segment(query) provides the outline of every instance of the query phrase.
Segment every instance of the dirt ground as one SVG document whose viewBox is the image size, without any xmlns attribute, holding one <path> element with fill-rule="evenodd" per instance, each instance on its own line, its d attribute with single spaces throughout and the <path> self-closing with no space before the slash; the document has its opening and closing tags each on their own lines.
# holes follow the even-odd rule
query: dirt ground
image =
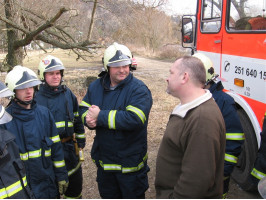
<svg viewBox="0 0 266 200">
<path fill-rule="evenodd" d="M 169 69 L 172 64 L 172 61 L 161 61 L 139 57 L 137 57 L 138 67 L 136 71 L 134 71 L 134 75 L 138 78 L 145 82 L 151 91 L 153 98 L 153 104 L 150 115 L 149 119 L 148 132 L 148 164 L 151 170 L 148 174 L 150 186 L 146 193 L 146 198 L 151 199 L 155 199 L 155 190 L 154 186 L 155 174 L 155 166 L 156 158 L 161 139 L 164 133 L 167 121 L 170 113 L 174 107 L 179 101 L 175 99 L 169 95 L 165 92 L 166 86 L 166 82 L 165 80 L 169 73 Z M 83 192 L 83 198 L 89 199 L 92 198 L 100 198 L 97 187 L 96 178 L 96 168 L 90 158 L 90 151 L 95 133 L 86 129 L 87 139 L 87 144 L 85 150 L 85 161 L 83 164 L 83 175 L 84 179 Z M 232 199 L 257 199 L 262 197 L 257 193 L 251 193 L 243 191 L 234 181 L 231 181 L 230 188 L 227 198 Z M 98 65 L 100 71 L 101 66 Z"/>
</svg>

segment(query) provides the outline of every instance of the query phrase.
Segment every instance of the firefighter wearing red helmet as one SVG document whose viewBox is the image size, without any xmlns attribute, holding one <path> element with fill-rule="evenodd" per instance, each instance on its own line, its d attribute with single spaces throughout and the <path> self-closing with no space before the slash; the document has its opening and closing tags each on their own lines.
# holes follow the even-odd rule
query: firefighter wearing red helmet
<svg viewBox="0 0 266 200">
<path fill-rule="evenodd" d="M 65 85 L 62 85 L 64 72 L 65 68 L 62 62 L 59 58 L 49 55 L 40 61 L 39 68 L 38 67 L 40 79 L 42 80 L 43 84 L 40 85 L 39 90 L 36 95 L 36 102 L 41 105 L 46 107 L 52 112 L 59 135 L 63 146 L 64 156 L 68 173 L 69 179 L 69 183 L 68 188 L 64 194 L 64 198 L 82 198 L 82 185 L 83 181 L 81 163 L 82 165 L 83 157 L 79 158 L 79 154 L 83 155 L 83 150 L 82 150 L 85 146 L 85 135 L 84 126 L 79 115 L 78 110 L 78 102 L 76 97 L 72 91 Z"/>
<path fill-rule="evenodd" d="M 228 192 L 229 188 L 230 176 L 232 172 L 235 165 L 237 164 L 238 158 L 241 152 L 241 146 L 244 142 L 244 138 L 245 139 L 241 123 L 239 117 L 237 113 L 236 106 L 233 98 L 224 92 L 223 91 L 223 87 L 222 82 L 218 79 L 218 75 L 215 72 L 212 61 L 211 62 L 210 58 L 201 53 L 197 53 L 192 56 L 200 59 L 204 65 L 206 72 L 206 79 L 205 88 L 210 90 L 214 99 L 219 107 L 224 119 L 226 128 L 226 147 L 225 151 L 224 174 L 224 184 L 223 197 L 225 198 Z"/>
<path fill-rule="evenodd" d="M 3 125 L 4 128 L 14 134 L 16 143 L 19 147 L 20 157 L 26 167 L 27 181 L 35 197 L 43 199 L 56 198 L 59 196 L 58 189 L 61 194 L 66 190 L 68 183 L 68 178 L 62 148 L 57 130 L 56 130 L 54 118 L 48 109 L 36 103 L 34 99 L 35 88 L 41 83 L 34 72 L 28 68 L 20 66 L 15 66 L 6 76 L 5 82 L 8 87 L 14 94 L 10 104 L 6 110 L 13 118 L 13 120 Z"/>
<path fill-rule="evenodd" d="M 90 84 L 86 94 L 80 105 L 80 113 L 85 126 L 96 130 L 96 134 L 91 152 L 91 156 L 97 167 L 97 178 L 99 193 L 102 198 L 129 198 L 145 198 L 145 192 L 148 188 L 148 178 L 147 174 L 149 170 L 147 163 L 147 127 L 149 114 L 152 104 L 152 99 L 151 92 L 143 82 L 135 78 L 130 71 L 130 66 L 132 63 L 132 55 L 129 49 L 124 45 L 114 43 L 105 50 L 103 59 L 106 72 L 104 75 Z"/>
</svg>

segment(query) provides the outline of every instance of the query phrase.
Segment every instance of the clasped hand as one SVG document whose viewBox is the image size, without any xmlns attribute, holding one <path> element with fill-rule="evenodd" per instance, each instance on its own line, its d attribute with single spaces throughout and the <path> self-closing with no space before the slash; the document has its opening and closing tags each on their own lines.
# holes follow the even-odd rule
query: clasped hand
<svg viewBox="0 0 266 200">
<path fill-rule="evenodd" d="M 86 121 L 87 125 L 91 128 L 95 128 L 97 124 L 97 120 L 100 110 L 100 108 L 98 106 L 94 105 L 92 105 L 92 106 L 88 108 L 88 112 L 86 116 Z"/>
</svg>

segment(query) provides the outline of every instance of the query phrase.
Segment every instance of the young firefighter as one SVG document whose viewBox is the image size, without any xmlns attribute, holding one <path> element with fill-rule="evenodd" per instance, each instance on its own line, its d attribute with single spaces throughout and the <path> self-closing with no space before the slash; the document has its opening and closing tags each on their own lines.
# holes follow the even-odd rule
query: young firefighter
<svg viewBox="0 0 266 200">
<path fill-rule="evenodd" d="M 48 109 L 37 104 L 34 100 L 35 87 L 41 83 L 33 71 L 25 67 L 19 66 L 15 66 L 7 75 L 5 81 L 6 84 L 11 91 L 15 93 L 11 101 L 11 103 L 6 110 L 14 119 L 8 123 L 4 124 L 4 128 L 14 134 L 16 138 L 15 141 L 19 147 L 20 157 L 26 167 L 27 181 L 34 194 L 35 198 L 46 199 L 58 197 L 58 189 L 61 195 L 65 192 L 68 184 L 68 179 L 63 152 L 58 133 L 56 129 L 54 118 Z"/>
<path fill-rule="evenodd" d="M 15 142 L 15 136 L 8 131 L 0 128 L 0 185 L 0 199 L 12 198 L 13 199 L 19 199 L 17 198 L 23 199 L 34 198 L 32 191 L 31 191 L 27 182 L 25 167 L 20 159 L 19 149 Z M 5 124 L 12 120 L 12 116 L 6 112 L 4 107 L 0 104 L 0 124 Z M 0 81 L 0 98 L 5 97 L 13 96 L 13 92 L 12 92 Z"/>
<path fill-rule="evenodd" d="M 244 142 L 244 135 L 241 123 L 237 113 L 236 106 L 233 98 L 223 91 L 223 86 L 221 82 L 217 77 L 214 70 L 212 61 L 205 55 L 200 53 L 195 53 L 197 54 L 192 55 L 200 59 L 204 65 L 206 72 L 206 78 L 205 89 L 209 89 L 213 96 L 216 102 L 219 107 L 224 119 L 226 127 L 226 147 L 225 151 L 224 174 L 224 185 L 223 198 L 225 198 L 228 192 L 229 188 L 230 176 L 232 172 L 234 167 L 237 163 L 238 157 L 241 152 L 241 146 Z"/>
<path fill-rule="evenodd" d="M 102 198 L 145 198 L 145 192 L 148 188 L 148 178 L 147 174 L 149 170 L 147 163 L 147 129 L 149 114 L 152 104 L 152 97 L 149 89 L 143 82 L 134 77 L 130 70 L 132 62 L 132 56 L 130 50 L 125 46 L 117 43 L 113 43 L 104 51 L 104 67 L 106 71 L 101 77 L 90 84 L 86 95 L 80 105 L 80 111 L 84 124 L 91 129 L 96 129 L 96 134 L 91 152 L 91 155 L 98 168 L 97 173 L 97 178 L 99 193 Z"/>
<path fill-rule="evenodd" d="M 53 56 L 49 55 L 40 61 L 39 68 L 39 74 L 40 78 L 43 83 L 40 87 L 35 99 L 37 103 L 46 107 L 50 110 L 53 115 L 56 122 L 56 126 L 63 146 L 64 156 L 65 161 L 67 170 L 68 170 L 69 182 L 68 188 L 64 195 L 65 198 L 82 198 L 82 171 L 81 164 L 82 160 L 79 161 L 79 151 L 82 155 L 82 150 L 85 146 L 85 135 L 84 126 L 79 115 L 78 111 L 79 107 L 78 102 L 76 96 L 72 92 L 66 85 L 62 85 L 63 79 L 64 70 L 65 68 L 61 60 Z"/>
</svg>

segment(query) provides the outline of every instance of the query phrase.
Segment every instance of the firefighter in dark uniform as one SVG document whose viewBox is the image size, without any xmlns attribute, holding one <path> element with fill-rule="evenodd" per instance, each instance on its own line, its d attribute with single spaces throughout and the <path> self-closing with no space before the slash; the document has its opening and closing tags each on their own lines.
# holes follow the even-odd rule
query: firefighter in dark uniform
<svg viewBox="0 0 266 200">
<path fill-rule="evenodd" d="M 261 141 L 260 146 L 254 165 L 253 170 L 252 168 L 250 179 L 251 179 L 252 187 L 253 190 L 257 190 L 257 186 L 260 180 L 262 180 L 265 176 L 266 178 L 266 111 L 265 113 L 264 120 L 261 135 Z"/>
<path fill-rule="evenodd" d="M 214 70 L 212 61 L 205 55 L 200 53 L 197 53 L 192 55 L 200 59 L 203 63 L 206 70 L 206 81 L 205 88 L 210 90 L 212 95 L 220 109 L 224 119 L 226 127 L 226 147 L 225 151 L 224 174 L 224 183 L 223 198 L 226 198 L 229 188 L 230 176 L 232 172 L 235 165 L 237 164 L 238 158 L 241 152 L 241 146 L 244 142 L 244 135 L 241 123 L 239 117 L 237 113 L 236 106 L 233 98 L 223 91 L 223 86 L 221 80 L 218 79 L 218 75 L 216 75 Z"/>
<path fill-rule="evenodd" d="M 23 199 L 34 198 L 32 191 L 31 191 L 27 182 L 25 167 L 20 159 L 19 149 L 15 142 L 15 136 L 6 130 L 0 128 L 0 199 L 12 198 L 13 199 L 19 199 L 17 198 Z M 12 116 L 6 112 L 4 107 L 0 104 L 0 124 L 5 124 L 12 120 Z M 13 92 L 12 92 L 0 81 L 0 98 L 5 97 L 13 96 Z"/>
<path fill-rule="evenodd" d="M 37 103 L 46 107 L 51 111 L 54 117 L 56 122 L 56 126 L 61 139 L 61 143 L 63 144 L 64 156 L 69 177 L 69 185 L 67 190 L 63 197 L 67 198 L 82 198 L 82 183 L 83 181 L 81 164 L 83 160 L 83 154 L 82 150 L 85 146 L 85 135 L 84 126 L 79 115 L 78 109 L 79 107 L 78 102 L 76 96 L 72 92 L 66 85 L 62 85 L 63 79 L 64 70 L 65 68 L 61 60 L 53 56 L 49 55 L 42 59 L 39 65 L 39 74 L 40 78 L 43 83 L 40 86 L 39 90 L 36 95 L 36 101 Z M 79 156 L 79 152 L 81 155 L 81 161 Z"/>
<path fill-rule="evenodd" d="M 91 152 L 91 156 L 98 168 L 97 174 L 97 178 L 99 193 L 102 198 L 145 198 L 145 192 L 148 188 L 148 178 L 147 174 L 149 170 L 147 163 L 147 129 L 149 113 L 152 105 L 152 98 L 151 93 L 147 86 L 141 81 L 135 78 L 130 71 L 132 60 L 132 56 L 130 51 L 126 46 L 116 43 L 114 43 L 105 50 L 103 57 L 105 73 L 101 73 L 101 77 L 90 84 L 86 94 L 80 105 L 80 114 L 85 125 L 91 129 L 96 129 L 96 134 Z"/>
<path fill-rule="evenodd" d="M 34 95 L 36 87 L 41 83 L 38 79 L 36 74 L 30 69 L 22 66 L 15 66 L 7 75 L 5 81 L 6 84 L 11 91 L 15 93 L 9 105 L 6 110 L 14 119 L 2 126 L 16 136 L 15 142 L 19 147 L 20 157 L 24 164 L 26 169 L 27 181 L 36 199 L 37 198 L 44 199 L 57 198 L 59 195 L 64 193 L 68 184 L 68 178 L 64 160 L 63 151 L 59 136 L 56 128 L 54 119 L 51 113 L 47 108 L 37 104 L 34 100 Z"/>
</svg>

